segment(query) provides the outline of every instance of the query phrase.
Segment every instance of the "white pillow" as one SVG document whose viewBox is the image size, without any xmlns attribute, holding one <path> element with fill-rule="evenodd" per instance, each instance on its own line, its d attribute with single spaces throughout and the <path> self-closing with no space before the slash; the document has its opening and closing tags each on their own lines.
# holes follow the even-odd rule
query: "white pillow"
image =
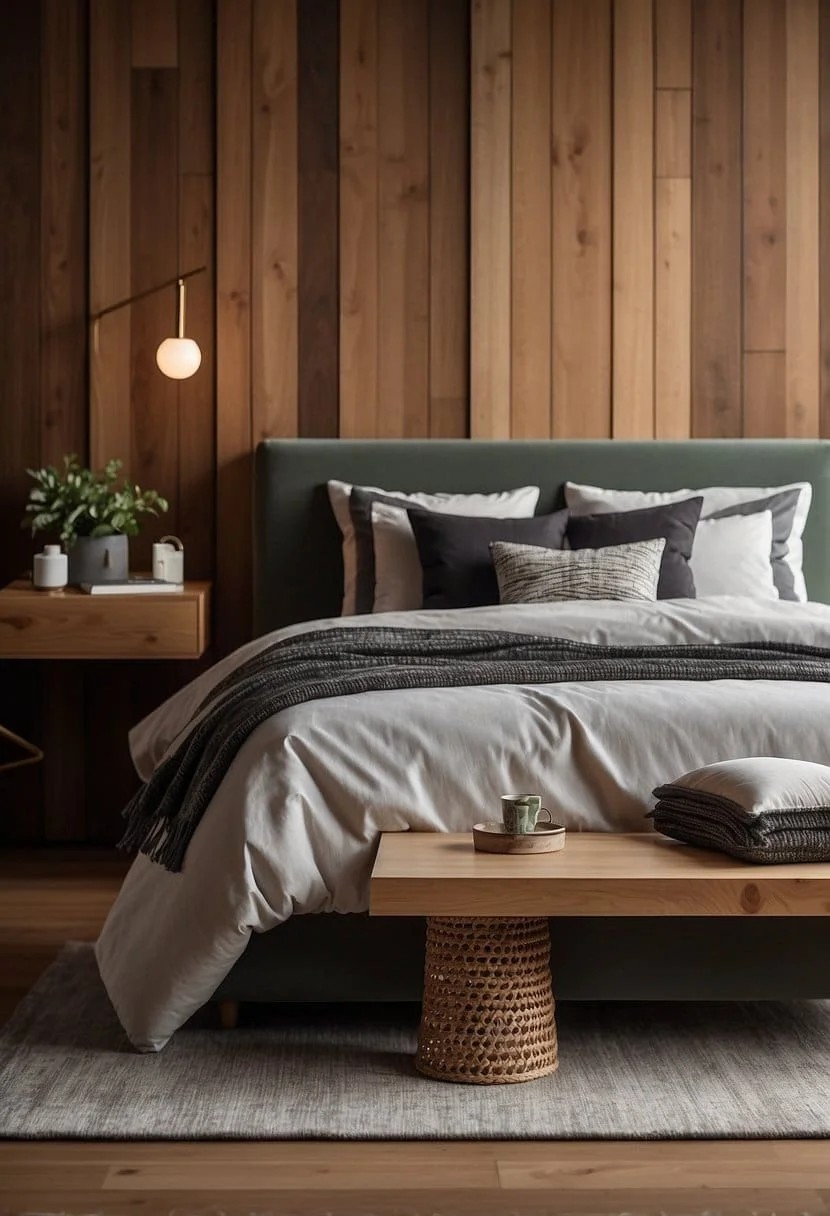
<svg viewBox="0 0 830 1216">
<path fill-rule="evenodd" d="M 772 514 L 769 510 L 757 514 L 700 520 L 697 527 L 690 563 L 698 597 L 718 595 L 744 595 L 759 598 L 778 598 L 778 591 L 774 582 L 770 558 L 773 530 Z"/>
<path fill-rule="evenodd" d="M 365 491 L 399 499 L 404 503 L 442 513 L 483 517 L 506 518 L 528 518 L 534 515 L 540 492 L 538 485 L 487 494 L 464 494 L 445 492 L 428 493 L 420 492 L 407 493 L 387 490 L 372 486 L 360 486 Z M 355 532 L 349 506 L 352 484 L 330 479 L 327 486 L 332 509 L 341 532 L 344 575 L 344 591 L 342 615 L 354 615 L 356 600 L 357 556 Z M 417 562 L 417 550 L 405 508 L 400 513 L 403 518 L 403 541 Z M 408 602 L 402 608 L 420 607 L 422 601 L 419 563 L 418 595 L 416 603 Z"/>
<path fill-rule="evenodd" d="M 788 550 L 784 559 L 792 574 L 794 595 L 802 602 L 807 601 L 807 590 L 802 569 L 803 557 L 802 537 L 812 498 L 812 486 L 806 482 L 797 482 L 775 487 L 708 487 L 700 489 L 687 488 L 669 492 L 612 490 L 588 485 L 568 482 L 565 486 L 566 505 L 576 515 L 632 510 L 681 500 L 694 496 L 703 495 L 702 518 L 731 507 L 761 499 L 790 490 L 799 490 L 799 498 L 787 544 Z"/>
</svg>

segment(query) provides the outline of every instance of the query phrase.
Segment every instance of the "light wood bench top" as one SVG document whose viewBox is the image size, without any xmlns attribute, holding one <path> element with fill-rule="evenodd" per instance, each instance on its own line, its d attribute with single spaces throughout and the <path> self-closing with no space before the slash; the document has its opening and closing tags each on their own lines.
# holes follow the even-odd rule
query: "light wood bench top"
<svg viewBox="0 0 830 1216">
<path fill-rule="evenodd" d="M 370 910 L 372 915 L 400 916 L 733 916 L 818 916 L 830 913 L 830 863 L 763 866 L 737 862 L 722 854 L 681 845 L 656 834 L 570 833 L 563 851 L 533 856 L 507 856 L 475 852 L 470 834 L 383 833 L 371 881 Z"/>
</svg>

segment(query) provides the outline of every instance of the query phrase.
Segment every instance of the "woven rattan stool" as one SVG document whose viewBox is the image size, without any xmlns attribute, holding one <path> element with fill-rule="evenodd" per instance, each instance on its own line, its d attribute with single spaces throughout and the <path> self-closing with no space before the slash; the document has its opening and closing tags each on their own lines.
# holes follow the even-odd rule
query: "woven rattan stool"
<svg viewBox="0 0 830 1216">
<path fill-rule="evenodd" d="M 549 930 L 546 918 L 453 918 L 433 917 L 428 920 L 423 1006 L 416 1061 L 419 1072 L 436 1079 L 475 1084 L 495 1084 L 528 1081 L 553 1072 L 557 1066 L 557 1043 L 549 957 Z"/>
</svg>

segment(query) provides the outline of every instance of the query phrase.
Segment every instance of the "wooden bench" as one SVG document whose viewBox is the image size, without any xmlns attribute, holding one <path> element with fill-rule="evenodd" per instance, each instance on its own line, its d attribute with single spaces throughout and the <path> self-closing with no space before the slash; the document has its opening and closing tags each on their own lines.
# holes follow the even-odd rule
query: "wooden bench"
<svg viewBox="0 0 830 1216">
<path fill-rule="evenodd" d="M 549 953 L 548 917 L 693 916 L 821 916 L 830 913 L 830 864 L 758 866 L 733 861 L 725 855 L 684 846 L 656 834 L 571 833 L 562 852 L 532 856 L 495 855 L 475 852 L 470 834 L 384 833 L 371 879 L 370 913 L 385 916 L 423 916 L 428 917 L 424 999 L 416 1065 L 423 1074 L 441 1079 L 487 1084 L 529 1080 L 554 1071 L 558 1060 Z"/>
</svg>

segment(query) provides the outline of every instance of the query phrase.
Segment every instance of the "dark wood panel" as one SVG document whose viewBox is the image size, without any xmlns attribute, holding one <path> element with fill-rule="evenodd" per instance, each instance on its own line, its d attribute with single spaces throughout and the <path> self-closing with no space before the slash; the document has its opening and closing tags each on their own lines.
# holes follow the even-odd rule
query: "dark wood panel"
<svg viewBox="0 0 830 1216">
<path fill-rule="evenodd" d="M 733 437 L 742 432 L 742 227 L 741 223 L 742 7 L 740 0 L 698 0 L 694 7 L 693 50 L 693 183 L 692 432 L 694 436 Z"/>
<path fill-rule="evenodd" d="M 206 273 L 188 281 L 186 333 L 197 341 L 203 355 L 198 374 L 178 384 L 178 427 L 178 533 L 185 545 L 187 574 L 192 578 L 211 578 L 214 569 L 216 436 L 215 431 L 215 285 L 214 262 L 215 220 L 215 171 L 213 105 L 215 94 L 213 0 L 179 0 L 179 270 L 185 271 L 206 265 Z"/>
<path fill-rule="evenodd" d="M 153 288 L 178 273 L 178 73 L 171 69 L 140 69 L 132 72 L 131 135 L 131 178 L 132 182 L 131 233 L 132 291 L 139 292 Z M 159 523 L 147 522 L 138 538 L 131 540 L 131 567 L 136 570 L 149 569 L 152 540 L 162 532 L 176 532 L 178 521 L 178 384 L 158 371 L 155 358 L 160 341 L 175 335 L 176 292 L 168 287 L 131 307 L 131 476 L 141 485 L 156 489 L 168 499 L 171 508 Z"/>
<path fill-rule="evenodd" d="M 442 438 L 460 438 L 469 434 L 469 205 L 469 0 L 430 0 L 430 292 L 429 315 L 430 337 L 430 435 Z"/>
<path fill-rule="evenodd" d="M 43 0 L 41 102 L 41 461 L 58 462 L 64 453 L 74 452 L 85 459 L 87 452 L 87 282 L 86 235 L 88 214 L 87 7 L 83 0 L 65 4 L 64 0 Z"/>
<path fill-rule="evenodd" d="M 338 152 L 339 103 L 339 0 L 302 0 L 298 9 L 298 204 L 299 248 L 298 383 L 299 434 L 310 437 L 334 437 L 339 431 L 339 230 L 338 219 L 339 197 Z"/>
<path fill-rule="evenodd" d="M 217 261 L 216 270 L 217 344 L 216 375 L 217 476 L 216 637 L 220 650 L 229 650 L 249 637 L 251 625 L 252 428 L 251 423 L 251 50 L 252 17 L 251 0 L 218 0 L 217 53 Z"/>
<path fill-rule="evenodd" d="M 19 526 L 27 490 L 26 465 L 37 465 L 40 455 L 40 364 L 41 278 L 39 274 L 41 223 L 38 202 L 40 187 L 39 73 L 41 29 L 39 7 L 28 0 L 13 0 L 4 7 L 3 35 L 0 39 L 0 243 L 0 443 L 0 580 L 7 581 L 28 566 L 32 543 Z M 0 775 L 0 839 L 7 841 L 37 838 L 42 832 L 42 765 Z M 25 737 L 39 740 L 40 687 L 37 672 L 33 664 L 1 664 L 0 669 L 0 721 Z"/>
<path fill-rule="evenodd" d="M 821 376 L 820 434 L 824 437 L 830 437 L 830 0 L 820 0 L 820 77 L 819 84 L 820 130 L 820 271 Z"/>
</svg>

